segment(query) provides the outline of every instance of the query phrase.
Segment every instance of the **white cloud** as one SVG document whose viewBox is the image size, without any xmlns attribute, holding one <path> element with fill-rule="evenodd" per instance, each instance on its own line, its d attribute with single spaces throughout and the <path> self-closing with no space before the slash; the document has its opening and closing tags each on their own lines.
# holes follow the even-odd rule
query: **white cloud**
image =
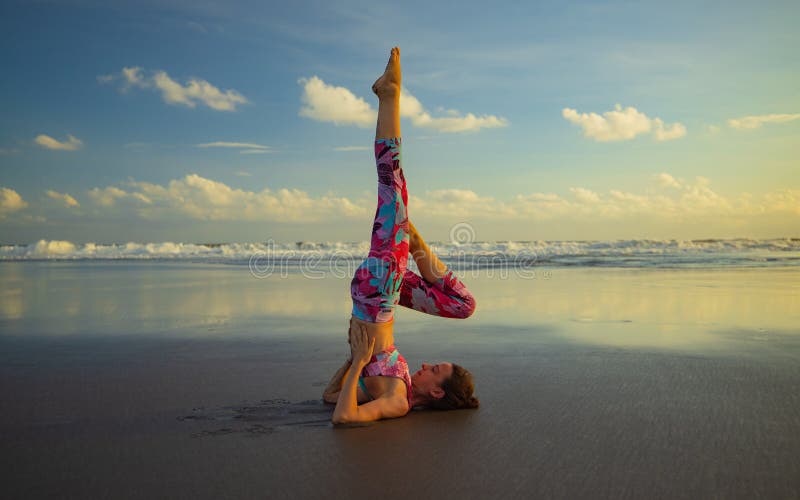
<svg viewBox="0 0 800 500">
<path fill-rule="evenodd" d="M 141 67 L 124 67 L 119 73 L 102 75 L 97 76 L 98 82 L 102 84 L 109 84 L 115 81 L 120 80 L 120 85 L 119 90 L 124 93 L 128 91 L 133 87 L 147 88 L 150 84 L 145 79 L 143 75 L 143 71 Z"/>
<path fill-rule="evenodd" d="M 796 215 L 800 216 L 800 189 L 786 189 L 769 193 L 763 196 L 764 200 L 765 211 L 776 211 L 792 213 Z"/>
<path fill-rule="evenodd" d="M 199 102 L 217 111 L 235 111 L 237 105 L 249 102 L 243 95 L 234 90 L 222 90 L 205 80 L 197 78 L 189 78 L 185 85 L 174 80 L 163 70 L 156 70 L 149 78 L 140 67 L 125 67 L 117 75 L 102 75 L 97 78 L 102 83 L 108 83 L 118 79 L 122 82 L 120 90 L 124 92 L 133 87 L 157 90 L 161 92 L 162 98 L 167 104 L 178 104 L 193 108 L 195 108 Z"/>
<path fill-rule="evenodd" d="M 216 141 L 207 143 L 197 144 L 196 147 L 201 148 L 226 148 L 249 149 L 263 149 L 265 150 L 270 148 L 270 146 L 262 145 L 253 143 L 237 142 Z"/>
<path fill-rule="evenodd" d="M 66 193 L 60 193 L 53 190 L 49 190 L 45 192 L 49 198 L 56 200 L 62 203 L 65 207 L 69 208 L 78 207 L 80 206 L 76 199 L 70 195 Z"/>
<path fill-rule="evenodd" d="M 458 111 L 453 109 L 443 110 L 447 117 L 434 117 L 425 109 L 417 98 L 410 94 L 408 90 L 403 87 L 400 98 L 400 108 L 401 116 L 410 118 L 415 127 L 429 128 L 443 132 L 473 132 L 485 128 L 507 127 L 509 123 L 506 119 L 492 115 L 477 116 L 472 113 L 462 114 Z"/>
<path fill-rule="evenodd" d="M 329 85 L 316 76 L 309 78 L 299 78 L 298 83 L 304 86 L 301 98 L 303 105 L 298 114 L 301 116 L 324 122 L 331 122 L 337 125 L 353 125 L 364 128 L 375 127 L 377 112 L 368 102 L 354 94 L 348 88 Z M 400 98 L 400 116 L 409 118 L 414 126 L 437 130 L 441 132 L 464 132 L 475 131 L 485 128 L 508 127 L 508 120 L 492 115 L 477 116 L 472 113 L 462 115 L 458 110 L 445 110 L 446 117 L 433 117 L 407 89 L 403 87 Z"/>
<path fill-rule="evenodd" d="M 368 211 L 345 198 L 328 195 L 313 197 L 299 189 L 287 189 L 252 191 L 233 188 L 223 183 L 192 174 L 171 181 L 166 185 L 132 181 L 128 183 L 131 189 L 127 191 L 113 186 L 93 189 L 88 195 L 99 205 L 107 207 L 113 206 L 119 200 L 125 199 L 131 202 L 131 208 L 140 216 L 146 218 L 157 218 L 173 214 L 182 214 L 192 219 L 221 221 L 235 220 L 294 222 L 311 222 L 330 218 L 364 216 Z"/>
<path fill-rule="evenodd" d="M 74 151 L 79 149 L 83 146 L 83 142 L 72 135 L 68 135 L 66 141 L 61 142 L 47 135 L 40 134 L 33 140 L 39 145 L 47 149 L 55 150 Z"/>
<path fill-rule="evenodd" d="M 348 88 L 329 85 L 316 76 L 298 79 L 298 83 L 303 85 L 303 93 L 301 97 L 303 104 L 299 112 L 299 116 L 310 118 L 317 121 L 334 123 L 336 125 L 353 125 L 364 128 L 374 126 L 376 119 L 376 111 L 362 98 L 356 96 Z"/>
<path fill-rule="evenodd" d="M 653 127 L 653 134 L 655 139 L 660 142 L 666 141 L 679 138 L 685 136 L 687 132 L 686 127 L 680 123 L 674 123 L 667 127 L 665 127 L 663 121 L 657 118 L 652 121 Z"/>
<path fill-rule="evenodd" d="M 597 193 L 587 189 L 578 187 L 574 187 L 569 189 L 578 201 L 586 203 L 593 203 L 599 201 L 599 197 Z"/>
<path fill-rule="evenodd" d="M 554 193 L 545 193 L 538 192 L 527 194 L 517 194 L 513 199 L 509 207 L 513 218 L 549 219 L 555 217 L 569 215 L 570 212 L 581 208 L 584 204 L 574 204 Z"/>
<path fill-rule="evenodd" d="M 129 88 L 131 86 L 145 86 L 146 84 L 140 67 L 124 67 L 121 73 L 125 81 L 125 85 Z"/>
<path fill-rule="evenodd" d="M 433 190 L 408 197 L 411 216 L 439 222 L 465 220 L 498 225 L 508 224 L 517 227 L 535 227 L 540 222 L 565 228 L 575 225 L 610 229 L 625 227 L 681 227 L 700 224 L 715 228 L 762 227 L 765 220 L 778 227 L 793 228 L 800 213 L 800 188 L 780 189 L 757 195 L 744 192 L 725 195 L 714 190 L 709 179 L 699 176 L 689 180 L 678 179 L 666 172 L 654 176 L 657 187 L 650 186 L 639 192 L 617 189 L 599 191 L 583 186 L 570 187 L 565 193 L 543 192 L 520 193 L 501 200 L 469 189 L 452 188 Z M 97 208 L 95 214 L 103 217 L 134 216 L 149 220 L 242 221 L 342 224 L 342 220 L 356 218 L 367 220 L 375 213 L 374 193 L 369 192 L 356 199 L 338 196 L 334 193 L 313 196 L 299 189 L 238 189 L 217 181 L 193 174 L 161 184 L 131 180 L 119 186 L 96 187 L 88 193 Z M 28 205 L 12 190 L 4 189 L 0 194 L 0 216 Z M 248 176 L 249 172 L 238 171 L 237 175 Z"/>
<path fill-rule="evenodd" d="M 14 189 L 2 187 L 0 190 L 0 219 L 4 218 L 7 214 L 21 210 L 28 206 L 28 204 Z"/>
<path fill-rule="evenodd" d="M 562 116 L 569 121 L 578 125 L 583 129 L 584 136 L 600 142 L 629 140 L 634 138 L 638 135 L 652 133 L 654 138 L 658 141 L 665 141 L 675 139 L 686 135 L 686 127 L 680 123 L 674 123 L 666 126 L 660 118 L 650 118 L 633 107 L 622 108 L 620 104 L 615 104 L 615 110 L 603 112 L 602 116 L 595 113 L 578 113 L 575 109 L 567 108 L 562 109 Z"/>
<path fill-rule="evenodd" d="M 477 220 L 503 221 L 574 220 L 598 220 L 618 221 L 641 217 L 664 221 L 679 221 L 692 222 L 704 217 L 727 217 L 731 220 L 766 214 L 789 215 L 800 214 L 800 189 L 784 189 L 758 196 L 744 193 L 734 196 L 725 196 L 713 191 L 710 180 L 699 176 L 690 182 L 682 182 L 663 172 L 656 177 L 661 187 L 668 191 L 636 193 L 614 189 L 601 193 L 582 187 L 570 187 L 572 199 L 553 193 L 536 192 L 516 195 L 507 202 L 480 195 L 472 190 L 446 190 L 430 191 L 421 196 L 410 196 L 409 205 L 415 213 L 444 213 L 450 218 L 468 216 Z"/>
<path fill-rule="evenodd" d="M 244 171 L 239 171 L 235 172 L 235 175 L 242 177 L 250 177 L 252 174 L 250 172 Z"/>
<path fill-rule="evenodd" d="M 367 151 L 371 149 L 371 147 L 367 146 L 341 146 L 339 147 L 333 147 L 334 151 Z"/>
<path fill-rule="evenodd" d="M 681 186 L 680 182 L 673 177 L 669 174 L 665 173 L 660 173 L 655 176 L 656 180 L 661 187 L 665 187 L 680 188 Z"/>
<path fill-rule="evenodd" d="M 248 102 L 246 98 L 234 90 L 221 91 L 216 87 L 204 80 L 191 78 L 186 85 L 182 85 L 170 78 L 166 72 L 158 70 L 153 78 L 154 85 L 161 90 L 164 101 L 171 104 L 183 104 L 194 109 L 197 100 L 214 109 L 220 111 L 234 111 L 237 104 L 243 104 Z"/>
<path fill-rule="evenodd" d="M 98 205 L 108 207 L 113 206 L 118 198 L 122 198 L 128 194 L 117 187 L 109 187 L 102 189 L 95 187 L 88 192 L 88 196 Z"/>
<path fill-rule="evenodd" d="M 242 149 L 238 152 L 241 154 L 259 154 L 272 153 L 271 147 L 269 146 L 253 143 L 236 142 L 218 141 L 213 142 L 198 144 L 195 147 L 202 148 L 233 148 Z"/>
<path fill-rule="evenodd" d="M 740 129 L 754 129 L 759 128 L 766 123 L 785 123 L 800 119 L 800 113 L 795 114 L 778 114 L 756 115 L 746 116 L 728 120 L 728 124 L 731 128 Z"/>
<path fill-rule="evenodd" d="M 112 207 L 120 200 L 128 200 L 145 204 L 153 203 L 148 197 L 141 193 L 134 192 L 130 193 L 116 187 L 110 186 L 105 188 L 93 188 L 88 192 L 88 196 L 98 205 L 104 207 Z"/>
<path fill-rule="evenodd" d="M 408 206 L 413 206 L 415 211 L 419 213 L 446 213 L 451 216 L 458 216 L 465 217 L 483 214 L 488 215 L 500 215 L 506 210 L 503 204 L 499 202 L 492 197 L 480 195 L 471 190 L 450 188 L 428 191 L 423 197 L 411 196 Z"/>
</svg>

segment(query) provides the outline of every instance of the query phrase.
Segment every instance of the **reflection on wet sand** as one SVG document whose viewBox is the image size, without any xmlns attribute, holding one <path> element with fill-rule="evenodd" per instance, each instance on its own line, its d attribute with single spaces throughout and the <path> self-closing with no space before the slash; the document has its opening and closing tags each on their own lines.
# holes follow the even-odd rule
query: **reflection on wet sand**
<svg viewBox="0 0 800 500">
<path fill-rule="evenodd" d="M 800 322 L 800 269 L 783 269 L 653 270 L 607 269 L 555 269 L 548 280 L 475 280 L 471 282 L 479 299 L 479 318 L 485 322 L 517 325 L 548 324 L 568 338 L 596 343 L 623 346 L 677 347 L 713 343 L 720 339 L 716 332 L 737 329 L 743 331 L 797 333 Z"/>
<path fill-rule="evenodd" d="M 665 270 L 562 268 L 528 279 L 509 273 L 504 277 L 483 271 L 460 273 L 478 300 L 478 309 L 468 323 L 440 319 L 398 307 L 398 325 L 428 324 L 441 329 L 495 325 L 522 327 L 544 326 L 571 340 L 622 346 L 674 347 L 712 344 L 720 339 L 717 332 L 738 330 L 768 336 L 770 332 L 795 333 L 800 317 L 800 268 Z M 0 265 L 0 317 L 9 332 L 54 335 L 88 332 L 114 333 L 161 333 L 179 329 L 197 336 L 236 332 L 238 327 L 251 329 L 265 319 L 307 319 L 317 321 L 346 321 L 350 313 L 349 279 L 328 276 L 322 279 L 307 278 L 299 273 L 258 279 L 251 275 L 246 266 L 225 265 L 121 262 L 117 263 L 17 262 Z M 265 336 L 276 332 L 262 331 Z"/>
</svg>

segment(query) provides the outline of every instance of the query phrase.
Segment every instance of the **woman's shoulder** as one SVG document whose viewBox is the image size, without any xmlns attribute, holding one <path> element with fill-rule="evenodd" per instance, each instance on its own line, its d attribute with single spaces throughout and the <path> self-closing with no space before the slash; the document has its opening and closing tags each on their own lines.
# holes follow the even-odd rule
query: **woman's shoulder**
<svg viewBox="0 0 800 500">
<path fill-rule="evenodd" d="M 407 398 L 405 386 L 400 379 L 397 381 L 400 382 L 400 386 L 395 386 L 392 390 L 385 393 L 378 398 L 383 400 L 388 407 L 392 408 L 394 416 L 402 416 L 411 411 L 410 403 Z"/>
<path fill-rule="evenodd" d="M 407 386 L 404 379 L 393 376 L 378 375 L 374 378 L 379 378 L 384 389 L 380 395 L 375 399 L 384 398 L 401 399 L 407 402 Z"/>
</svg>

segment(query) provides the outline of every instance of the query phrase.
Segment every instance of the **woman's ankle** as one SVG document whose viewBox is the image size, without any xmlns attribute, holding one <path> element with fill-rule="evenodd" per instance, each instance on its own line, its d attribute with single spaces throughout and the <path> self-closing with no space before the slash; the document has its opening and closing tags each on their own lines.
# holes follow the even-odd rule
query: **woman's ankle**
<svg viewBox="0 0 800 500">
<path fill-rule="evenodd" d="M 378 97 L 379 101 L 383 101 L 391 103 L 399 102 L 400 94 L 400 87 L 392 83 L 387 83 L 380 88 L 377 92 Z"/>
</svg>

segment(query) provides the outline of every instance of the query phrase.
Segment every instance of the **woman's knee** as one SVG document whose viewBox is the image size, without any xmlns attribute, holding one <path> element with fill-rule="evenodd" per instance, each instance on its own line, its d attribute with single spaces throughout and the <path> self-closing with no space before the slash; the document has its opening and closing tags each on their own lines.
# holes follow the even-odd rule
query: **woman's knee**
<svg viewBox="0 0 800 500">
<path fill-rule="evenodd" d="M 474 312 L 476 308 L 476 302 L 474 298 L 471 294 L 467 293 L 467 294 L 461 296 L 458 306 L 451 311 L 451 317 L 458 319 L 465 319 L 470 317 Z"/>
<path fill-rule="evenodd" d="M 464 312 L 463 319 L 465 319 L 473 315 L 475 311 L 476 307 L 476 300 L 470 293 L 465 299 L 463 308 Z"/>
</svg>

